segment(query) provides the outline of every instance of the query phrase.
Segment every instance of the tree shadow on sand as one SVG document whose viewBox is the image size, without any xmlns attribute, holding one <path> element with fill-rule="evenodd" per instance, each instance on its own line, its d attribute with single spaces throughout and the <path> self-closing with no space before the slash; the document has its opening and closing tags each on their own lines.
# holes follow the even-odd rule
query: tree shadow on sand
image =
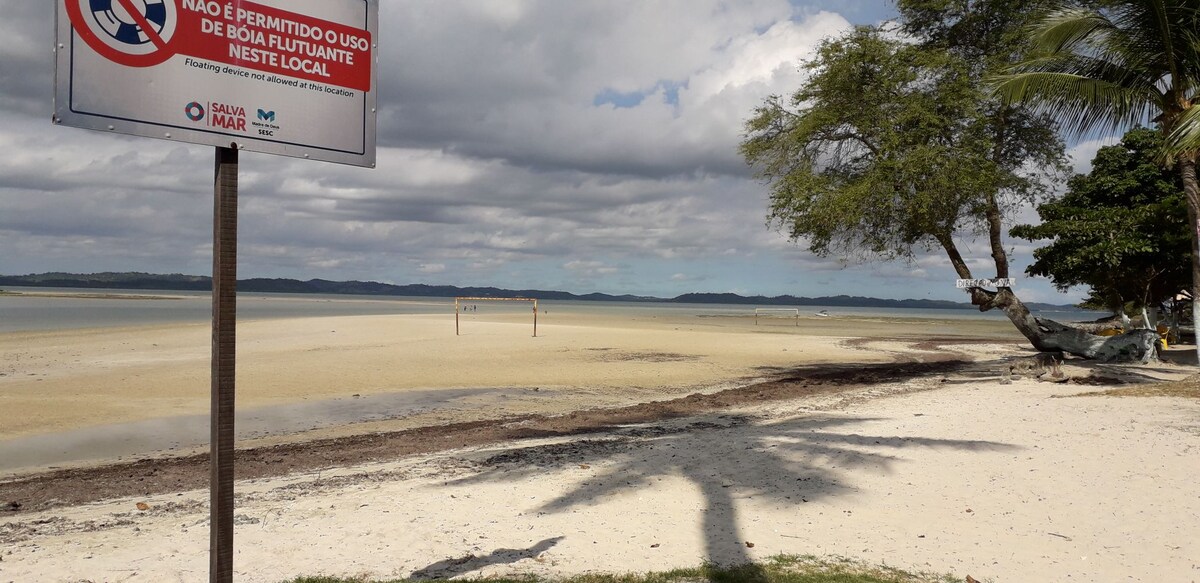
<svg viewBox="0 0 1200 583">
<path fill-rule="evenodd" d="M 543 540 L 530 547 L 523 549 L 496 549 L 487 555 L 481 556 L 470 554 L 463 557 L 443 560 L 417 570 L 408 577 L 413 580 L 434 580 L 447 579 L 492 565 L 514 563 L 529 558 L 534 558 L 556 545 L 563 537 L 559 536 Z"/>
<path fill-rule="evenodd" d="M 767 497 L 787 512 L 792 506 L 856 491 L 845 472 L 853 469 L 892 473 L 903 449 L 924 448 L 986 452 L 1014 450 L 1017 446 L 987 441 L 953 440 L 847 433 L 853 425 L 878 420 L 864 417 L 802 418 L 763 424 L 750 416 L 733 414 L 612 428 L 612 432 L 593 438 L 521 447 L 513 446 L 484 459 L 482 472 L 454 481 L 463 484 L 532 480 L 550 471 L 596 465 L 596 474 L 535 510 L 550 513 L 593 504 L 625 492 L 648 488 L 664 477 L 685 477 L 703 494 L 702 523 L 706 560 L 717 565 L 742 565 L 752 561 L 747 542 L 739 529 L 735 498 Z M 674 525 L 646 524 L 646 531 L 670 532 Z"/>
</svg>

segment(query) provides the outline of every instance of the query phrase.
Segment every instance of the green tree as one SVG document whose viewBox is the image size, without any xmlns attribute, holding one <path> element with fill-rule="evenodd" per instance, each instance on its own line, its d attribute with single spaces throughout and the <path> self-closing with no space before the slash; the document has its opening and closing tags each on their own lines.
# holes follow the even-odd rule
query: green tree
<svg viewBox="0 0 1200 583">
<path fill-rule="evenodd" d="M 829 40 L 819 48 L 817 59 L 807 65 L 811 79 L 786 102 L 777 96 L 769 99 L 747 124 L 748 135 L 740 151 L 772 187 L 770 217 L 794 239 L 805 238 L 814 252 L 822 255 L 835 254 L 858 258 L 911 259 L 915 250 L 943 243 L 954 248 L 953 236 L 981 205 L 982 192 L 995 182 L 999 170 L 986 158 L 991 145 L 981 137 L 979 124 L 963 123 L 963 113 L 969 113 L 974 91 L 961 65 L 943 54 L 925 52 L 864 26 L 842 38 Z"/>
<path fill-rule="evenodd" d="M 975 279 L 957 244 L 962 236 L 987 236 L 997 278 L 1009 277 L 1009 262 L 1002 238 L 1004 220 L 1021 204 L 1035 201 L 1047 193 L 1050 180 L 1065 171 L 1062 145 L 1051 118 L 989 96 L 982 81 L 1022 56 L 1023 37 L 1011 33 L 1025 25 L 1047 2 L 1036 0 L 899 0 L 901 19 L 895 28 L 862 27 L 822 43 L 815 58 L 805 64 L 809 80 L 787 99 L 774 95 L 754 111 L 739 151 L 770 188 L 769 220 L 796 241 L 806 243 L 814 253 L 857 259 L 907 260 L 919 250 L 943 249 L 960 278 Z M 990 290 L 975 286 L 967 291 L 980 310 L 1001 309 L 1038 350 L 1063 350 L 1084 356 L 1107 359 L 1128 356 L 1148 358 L 1155 340 L 1139 333 L 1110 341 L 1034 317 L 1008 286 Z"/>
<path fill-rule="evenodd" d="M 1200 84 L 1200 5 L 1194 0 L 1100 0 L 1092 7 L 1060 1 L 1061 8 L 1045 16 L 1028 33 L 1031 54 L 994 80 L 996 90 L 1007 102 L 1025 104 L 1055 115 L 1072 135 L 1116 130 L 1149 121 L 1156 123 L 1167 141 L 1161 155 L 1166 165 L 1175 164 L 1182 181 L 1192 233 L 1191 272 L 1194 322 L 1200 322 L 1200 292 L 1200 255 L 1197 251 L 1200 213 L 1200 184 L 1197 180 L 1196 164 L 1200 149 L 1200 113 L 1192 107 Z"/>
<path fill-rule="evenodd" d="M 1080 285 L 1091 288 L 1088 303 L 1118 312 L 1131 302 L 1135 309 L 1153 308 L 1173 298 L 1189 281 L 1190 232 L 1186 220 L 1186 207 L 1180 175 L 1161 167 L 1158 157 L 1163 139 L 1158 131 L 1141 128 L 1126 133 L 1120 144 L 1101 148 L 1093 159 L 1091 173 L 1075 176 L 1069 181 L 1067 194 L 1057 200 L 1040 204 L 1037 209 L 1042 222 L 1038 225 L 1019 225 L 1010 230 L 1013 236 L 1029 240 L 1052 240 L 1049 244 L 1034 251 L 1035 262 L 1026 269 L 1027 274 L 1047 277 L 1061 290 Z"/>
<path fill-rule="evenodd" d="M 898 0 L 900 31 L 921 43 L 921 49 L 946 51 L 964 65 L 974 87 L 982 86 L 985 79 L 1022 58 L 1027 44 L 1021 31 L 1040 14 L 1055 4 L 1055 0 Z M 1006 176 L 987 196 L 983 210 L 992 257 L 996 265 L 997 277 L 1009 277 L 1009 266 L 1002 239 L 1004 212 L 1012 209 L 1012 204 L 1030 202 L 1044 184 L 1037 181 L 1063 172 L 1062 144 L 1056 137 L 1054 118 L 977 94 L 974 94 L 976 123 L 983 125 L 984 136 L 993 144 L 989 157 Z M 1038 164 L 1050 171 L 1038 177 L 1022 170 L 1026 164 Z M 986 310 L 990 302 L 979 290 L 972 290 L 972 301 Z M 1025 314 L 1019 318 L 1026 321 L 1030 318 Z"/>
</svg>

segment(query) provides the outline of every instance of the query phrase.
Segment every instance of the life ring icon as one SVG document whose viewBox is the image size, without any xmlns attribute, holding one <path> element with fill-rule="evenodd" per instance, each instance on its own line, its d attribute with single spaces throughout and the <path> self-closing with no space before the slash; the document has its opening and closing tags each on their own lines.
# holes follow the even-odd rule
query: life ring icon
<svg viewBox="0 0 1200 583">
<path fill-rule="evenodd" d="M 68 16 L 74 30 L 89 47 L 112 62 L 133 67 L 145 67 L 162 63 L 175 54 L 171 46 L 177 29 L 180 13 L 177 0 L 65 0 Z"/>
<path fill-rule="evenodd" d="M 118 42 L 130 45 L 140 45 L 152 42 L 151 34 L 161 37 L 167 22 L 167 9 L 163 0 L 137 0 L 133 4 L 148 25 L 148 30 L 143 30 L 140 20 L 118 0 L 90 0 L 91 14 L 101 29 Z"/>
<path fill-rule="evenodd" d="M 199 121 L 203 119 L 205 114 L 205 109 L 200 103 L 192 101 L 185 108 L 185 115 L 192 121 Z"/>
</svg>

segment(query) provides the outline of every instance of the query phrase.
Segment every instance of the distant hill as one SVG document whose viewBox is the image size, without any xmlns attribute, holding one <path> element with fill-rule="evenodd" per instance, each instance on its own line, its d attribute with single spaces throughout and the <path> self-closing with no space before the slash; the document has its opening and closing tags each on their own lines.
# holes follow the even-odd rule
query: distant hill
<svg viewBox="0 0 1200 583">
<path fill-rule="evenodd" d="M 968 303 L 955 302 L 943 300 L 923 300 L 911 299 L 899 300 L 845 295 L 816 297 L 812 298 L 787 295 L 771 297 L 759 296 L 742 296 L 730 293 L 713 294 L 709 293 L 690 293 L 673 298 L 672 301 L 692 303 L 749 304 L 760 305 L 786 305 L 840 307 L 916 308 L 923 309 L 976 309 Z"/>
<path fill-rule="evenodd" d="M 977 309 L 966 302 L 909 299 L 899 300 L 844 295 L 815 297 L 781 296 L 743 296 L 731 293 L 689 293 L 672 298 L 594 293 L 580 295 L 562 291 L 544 290 L 512 290 L 493 287 L 466 287 L 419 284 L 395 285 L 376 282 L 284 279 L 280 278 L 250 278 L 238 281 L 238 291 L 246 292 L 445 297 L 468 296 L 505 298 L 510 297 L 529 297 L 551 300 L 700 303 L 723 304 L 940 309 Z M 80 274 L 53 272 L 49 273 L 8 276 L 0 275 L 0 286 L 21 287 L 28 286 L 39 287 L 206 291 L 211 289 L 211 277 L 177 274 L 155 274 L 132 272 Z M 1029 303 L 1032 310 L 1075 310 L 1075 306 Z"/>
<path fill-rule="evenodd" d="M 237 286 L 240 292 L 335 294 L 443 297 L 469 296 L 488 297 L 536 297 L 540 299 L 602 301 L 671 301 L 653 297 L 596 293 L 580 295 L 559 291 L 535 290 L 510 290 L 492 287 L 473 287 L 441 286 L 422 284 L 397 285 L 374 282 L 350 281 L 335 281 L 316 279 L 306 281 L 278 278 L 251 278 L 239 280 Z M 14 276 L 0 276 L 0 286 L 34 286 L 38 287 L 205 291 L 211 290 L 211 277 L 177 274 L 153 274 L 137 272 L 109 272 L 89 274 L 52 272 L 48 273 Z"/>
</svg>

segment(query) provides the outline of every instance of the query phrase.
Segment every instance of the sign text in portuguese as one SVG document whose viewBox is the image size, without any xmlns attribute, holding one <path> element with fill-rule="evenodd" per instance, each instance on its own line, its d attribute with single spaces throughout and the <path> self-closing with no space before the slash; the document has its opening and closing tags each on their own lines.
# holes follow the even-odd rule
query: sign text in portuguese
<svg viewBox="0 0 1200 583">
<path fill-rule="evenodd" d="M 55 120 L 61 124 L 218 146 L 236 143 L 245 149 L 368 166 L 374 164 L 377 0 L 59 0 Z"/>
</svg>

